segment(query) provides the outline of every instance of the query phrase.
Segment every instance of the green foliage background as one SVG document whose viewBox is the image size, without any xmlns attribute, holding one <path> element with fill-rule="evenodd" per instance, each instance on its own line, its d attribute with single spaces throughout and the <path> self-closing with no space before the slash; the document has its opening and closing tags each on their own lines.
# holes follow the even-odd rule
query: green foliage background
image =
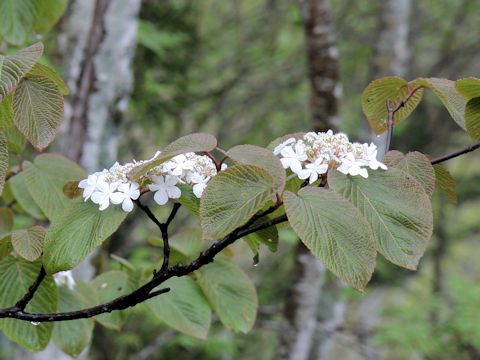
<svg viewBox="0 0 480 360">
<path fill-rule="evenodd" d="M 131 120 L 125 127 L 120 146 L 122 159 L 147 158 L 159 148 L 182 135 L 197 131 L 215 134 L 225 148 L 246 142 L 263 146 L 280 135 L 309 129 L 308 112 L 309 83 L 306 67 L 303 26 L 297 2 L 285 0 L 247 0 L 236 2 L 205 0 L 144 1 L 140 17 L 138 40 L 134 63 L 135 87 L 129 111 Z M 479 251 L 480 171 L 478 155 L 472 154 L 447 164 L 457 182 L 458 204 L 451 204 L 438 193 L 434 194 L 435 226 L 439 229 L 417 274 L 408 272 L 380 260 L 371 285 L 363 299 L 347 290 L 335 293 L 333 301 L 346 298 L 348 304 L 377 295 L 376 289 L 387 288 L 373 345 L 382 350 L 385 358 L 410 358 L 415 352 L 433 359 L 474 359 L 480 352 L 480 313 L 476 305 L 480 296 L 476 255 Z M 145 316 L 147 305 L 129 311 L 129 318 L 120 333 L 114 330 L 125 319 L 104 319 L 107 328 L 96 327 L 90 357 L 97 359 L 131 359 L 150 346 L 157 346 L 154 358 L 209 359 L 272 359 L 275 353 L 282 308 L 293 265 L 292 251 L 296 238 L 291 231 L 282 229 L 277 252 L 273 257 L 265 251 L 261 252 L 259 265 L 254 268 L 247 244 L 236 244 L 231 254 L 256 281 L 260 310 L 253 331 L 245 335 L 234 334 L 220 325 L 225 319 L 215 318 L 207 341 L 194 339 L 162 325 L 154 317 Z M 429 76 L 459 78 L 480 74 L 478 31 L 480 16 L 475 1 L 446 1 L 422 0 L 415 2 L 409 46 L 413 55 L 407 79 Z M 368 139 L 366 122 L 361 110 L 361 92 L 375 76 L 374 65 L 376 34 L 381 25 L 378 15 L 381 1 L 332 0 L 334 13 L 343 93 L 341 107 L 341 129 L 355 139 Z M 428 94 L 410 120 L 398 125 L 393 146 L 404 152 L 418 150 L 432 155 L 442 154 L 469 142 L 434 96 Z M 157 230 L 136 218 L 121 227 L 121 231 L 108 242 L 107 250 L 128 259 L 133 266 L 142 267 L 159 261 L 159 250 L 137 244 Z M 16 217 L 17 227 L 28 227 L 32 215 L 37 218 L 48 217 L 50 209 L 36 208 L 25 188 L 26 179 L 12 178 L 5 191 L 22 193 L 24 216 Z M 445 288 L 440 292 L 432 290 L 434 245 L 440 236 L 446 239 L 448 250 L 442 262 Z M 96 259 L 97 271 L 126 269 L 126 265 L 103 254 Z M 43 39 L 51 55 L 42 61 L 53 59 L 57 34 L 54 30 Z M 19 45 L 30 42 L 22 32 L 15 32 L 15 37 L 6 39 Z M 360 315 L 354 306 L 347 323 L 354 330 L 356 320 Z M 0 357 L 8 358 L 11 347 L 0 347 Z M 194 219 L 184 218 L 182 224 L 197 226 Z M 175 256 L 186 256 L 178 248 Z M 67 294 L 63 300 L 74 302 Z"/>
</svg>

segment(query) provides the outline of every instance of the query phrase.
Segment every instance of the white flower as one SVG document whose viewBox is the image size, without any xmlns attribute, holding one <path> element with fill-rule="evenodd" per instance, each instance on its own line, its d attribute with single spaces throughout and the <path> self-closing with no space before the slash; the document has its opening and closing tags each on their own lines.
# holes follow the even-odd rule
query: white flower
<svg viewBox="0 0 480 360">
<path fill-rule="evenodd" d="M 365 178 L 368 178 L 368 173 L 366 169 L 360 167 L 364 164 L 360 161 L 356 160 L 353 154 L 349 153 L 341 160 L 341 165 L 336 169 L 344 174 L 348 174 L 354 176 L 359 175 Z"/>
<path fill-rule="evenodd" d="M 366 158 L 368 166 L 373 170 L 378 170 L 376 169 L 380 168 L 384 170 L 387 170 L 387 166 L 377 160 L 377 148 L 375 144 L 371 143 L 370 145 L 364 144 L 363 143 L 363 148 L 364 154 Z"/>
<path fill-rule="evenodd" d="M 70 270 L 66 271 L 61 271 L 53 275 L 53 276 L 55 283 L 59 286 L 64 286 L 66 285 L 69 289 L 73 290 L 75 286 L 76 283 L 74 279 Z"/>
<path fill-rule="evenodd" d="M 122 208 L 125 212 L 131 212 L 133 209 L 133 204 L 132 200 L 134 200 L 138 199 L 140 195 L 139 184 L 135 182 L 131 182 L 133 183 L 123 183 L 118 186 L 118 191 L 123 195 Z"/>
<path fill-rule="evenodd" d="M 92 194 L 97 188 L 98 176 L 95 174 L 91 174 L 93 175 L 89 175 L 87 179 L 81 180 L 78 185 L 78 187 L 84 189 L 83 193 L 84 201 L 86 201 L 90 198 Z"/>
<path fill-rule="evenodd" d="M 301 179 L 305 179 L 309 178 L 309 184 L 311 184 L 318 180 L 318 175 L 320 174 L 324 174 L 327 172 L 328 168 L 328 164 L 323 162 L 323 158 L 318 158 L 312 163 L 307 164 L 305 169 L 303 169 L 298 173 L 298 177 Z"/>
<path fill-rule="evenodd" d="M 164 169 L 172 175 L 176 176 L 178 177 L 183 175 L 184 170 L 190 170 L 192 169 L 194 164 L 191 160 L 188 160 L 186 156 L 182 154 L 181 154 L 172 158 L 172 159 L 167 162 L 163 164 Z"/>
<path fill-rule="evenodd" d="M 120 165 L 118 161 L 116 162 L 112 165 L 108 171 L 108 172 L 113 173 L 119 169 L 120 167 Z"/>
<path fill-rule="evenodd" d="M 96 191 L 92 193 L 91 198 L 92 202 L 100 205 L 99 210 L 102 211 L 109 207 L 110 201 L 114 204 L 120 204 L 124 199 L 124 195 L 119 192 L 115 192 L 119 184 L 117 182 L 109 183 L 105 181 L 97 181 L 97 187 Z"/>
<path fill-rule="evenodd" d="M 210 179 L 210 177 L 205 177 L 198 173 L 190 173 L 188 177 L 187 176 L 188 181 L 194 184 L 193 187 L 193 192 L 198 199 L 202 196 L 204 190 L 207 186 L 207 184 Z"/>
<path fill-rule="evenodd" d="M 377 147 L 373 144 L 363 144 L 350 142 L 347 135 L 342 133 L 336 133 L 335 135 L 331 129 L 326 132 L 307 132 L 300 140 L 289 139 L 275 148 L 274 153 L 281 156 L 279 156 L 284 168 L 290 168 L 301 179 L 309 179 L 310 184 L 318 180 L 320 174 L 326 173 L 329 167 L 334 168 L 338 168 L 340 172 L 354 176 L 359 175 L 364 177 L 368 177 L 368 173 L 367 169 L 376 170 L 380 168 L 385 170 L 388 168 L 376 159 L 377 153 Z"/>
<path fill-rule="evenodd" d="M 282 149 L 280 154 L 284 157 L 280 159 L 282 164 L 285 169 L 290 168 L 294 173 L 298 174 L 302 170 L 302 166 L 301 162 L 307 160 L 307 155 L 305 151 L 306 149 L 304 144 L 301 140 L 295 143 L 294 147 L 290 146 L 287 146 Z"/>
<path fill-rule="evenodd" d="M 295 138 L 290 138 L 288 139 L 274 148 L 273 153 L 276 155 L 280 154 L 283 148 L 284 148 L 288 145 L 292 144 L 296 142 Z"/>
<path fill-rule="evenodd" d="M 153 184 L 148 185 L 149 189 L 155 192 L 154 199 L 159 205 L 163 205 L 167 203 L 169 198 L 176 199 L 181 196 L 181 192 L 179 188 L 175 186 L 179 180 L 177 177 L 170 175 L 166 175 L 165 177 L 160 175 L 161 176 L 153 176 L 152 178 Z"/>
</svg>

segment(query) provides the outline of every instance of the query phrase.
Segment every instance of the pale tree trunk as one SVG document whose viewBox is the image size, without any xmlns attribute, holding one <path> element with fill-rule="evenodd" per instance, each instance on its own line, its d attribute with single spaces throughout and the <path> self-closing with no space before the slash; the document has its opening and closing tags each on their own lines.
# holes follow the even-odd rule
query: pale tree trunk
<svg viewBox="0 0 480 360">
<path fill-rule="evenodd" d="M 315 349 L 310 358 L 312 360 L 334 360 L 338 359 L 359 360 L 372 360 L 382 358 L 382 350 L 375 346 L 372 340 L 372 335 L 379 321 L 386 293 L 384 288 L 369 289 L 368 296 L 360 300 L 353 301 L 349 303 L 344 300 L 322 299 L 321 311 L 332 314 L 318 329 L 319 332 Z M 380 15 L 381 19 L 375 56 L 373 73 L 376 78 L 387 76 L 407 76 L 409 64 L 408 35 L 411 0 L 389 0 L 382 2 Z M 385 148 L 385 136 L 380 136 L 373 139 L 379 147 L 378 156 L 382 159 Z"/>
<path fill-rule="evenodd" d="M 78 163 L 89 172 L 101 170 L 105 166 L 111 165 L 117 158 L 119 132 L 126 119 L 127 104 L 132 88 L 133 78 L 131 66 L 136 43 L 137 21 L 141 0 L 76 0 L 71 3 L 63 23 L 62 33 L 59 37 L 59 55 L 65 66 L 65 77 L 70 90 L 65 109 L 65 118 L 59 133 L 57 150 Z M 18 359 L 53 360 L 72 359 L 51 344 L 43 351 L 34 355 L 21 350 Z M 74 269 L 74 275 L 76 279 L 90 280 L 95 273 L 89 258 Z M 88 356 L 85 350 L 80 357 L 84 359 Z"/>
<path fill-rule="evenodd" d="M 301 0 L 300 4 L 304 23 L 308 70 L 311 87 L 310 108 L 312 130 L 317 131 L 324 131 L 338 128 L 338 100 L 341 93 L 341 88 L 338 81 L 338 52 L 336 47 L 329 1 L 325 0 Z M 299 243 L 296 249 L 294 269 L 293 283 L 285 305 L 285 320 L 283 324 L 276 359 L 295 360 L 308 360 L 312 349 L 317 325 L 318 309 L 322 293 L 322 286 L 325 280 L 325 266 L 313 256 L 303 244 Z"/>
<path fill-rule="evenodd" d="M 380 14 L 381 20 L 380 34 L 375 53 L 374 66 L 374 74 L 376 78 L 388 76 L 396 76 L 403 77 L 407 76 L 410 57 L 410 53 L 408 45 L 408 41 L 411 7 L 412 9 L 412 0 L 390 0 L 383 1 Z M 378 152 L 379 156 L 383 156 L 386 144 L 386 132 L 378 137 L 374 137 L 373 140 L 379 148 Z"/>
</svg>

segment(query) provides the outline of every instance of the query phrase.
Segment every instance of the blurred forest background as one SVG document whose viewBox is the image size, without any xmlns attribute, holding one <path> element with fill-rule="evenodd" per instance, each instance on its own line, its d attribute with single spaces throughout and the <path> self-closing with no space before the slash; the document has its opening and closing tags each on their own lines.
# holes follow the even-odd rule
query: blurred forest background
<svg viewBox="0 0 480 360">
<path fill-rule="evenodd" d="M 347 133 L 352 140 L 382 142 L 382 138 L 373 137 L 360 108 L 361 91 L 375 78 L 394 75 L 409 79 L 432 76 L 454 79 L 480 75 L 480 0 L 157 0 L 76 0 L 68 2 L 65 14 L 54 30 L 44 37 L 49 63 L 61 72 L 71 90 L 60 135 L 51 150 L 61 152 L 82 164 L 90 172 L 109 166 L 115 161 L 148 158 L 165 144 L 181 135 L 201 131 L 216 134 L 223 149 L 243 142 L 265 146 L 274 138 L 296 131 L 336 129 Z M 480 359 L 480 263 L 477 259 L 480 252 L 480 156 L 474 153 L 448 162 L 447 166 L 457 180 L 458 201 L 454 203 L 437 193 L 434 199 L 435 234 L 417 272 L 399 269 L 379 258 L 373 280 L 364 295 L 343 286 L 328 273 L 319 262 L 305 252 L 291 231 L 282 229 L 278 251 L 274 255 L 262 250 L 258 266 L 253 266 L 252 255 L 245 243 L 238 243 L 227 253 L 255 279 L 260 305 L 256 326 L 249 334 L 233 334 L 216 321 L 206 341 L 192 339 L 163 326 L 143 305 L 129 311 L 128 320 L 120 331 L 96 327 L 92 346 L 80 357 L 84 359 L 209 359 L 367 360 L 372 359 Z M 420 151 L 436 156 L 464 146 L 468 141 L 436 99 L 428 96 L 410 119 L 396 128 L 392 147 L 402 151 Z M 140 216 L 131 216 L 101 251 L 75 271 L 76 278 L 90 278 L 95 272 L 120 266 L 109 254 L 126 258 L 137 267 L 159 261 L 161 251 L 154 247 L 156 230 Z M 0 338 L 0 359 L 69 359 L 52 347 L 33 356 Z M 184 212 L 176 223 L 179 231 L 196 223 Z"/>
</svg>

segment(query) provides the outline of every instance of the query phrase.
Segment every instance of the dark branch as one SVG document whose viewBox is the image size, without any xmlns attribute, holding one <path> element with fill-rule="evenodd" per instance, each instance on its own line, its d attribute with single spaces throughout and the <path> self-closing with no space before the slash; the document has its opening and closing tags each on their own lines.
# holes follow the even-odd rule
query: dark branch
<svg viewBox="0 0 480 360">
<path fill-rule="evenodd" d="M 42 266 L 38 275 L 35 281 L 30 287 L 24 297 L 17 302 L 14 307 L 15 308 L 21 311 L 23 311 L 31 300 L 41 284 L 44 279 L 46 275 L 46 273 L 43 267 L 44 266 Z"/>
<path fill-rule="evenodd" d="M 136 203 L 141 210 L 145 212 L 150 219 L 157 225 L 160 230 L 162 238 L 163 244 L 163 262 L 160 271 L 164 271 L 168 268 L 169 264 L 170 250 L 169 242 L 168 227 L 175 217 L 181 205 L 180 203 L 175 203 L 169 216 L 165 223 L 160 222 L 149 208 L 148 206 L 142 204 L 140 200 L 136 200 Z M 154 271 L 154 275 L 157 273 Z"/>
<path fill-rule="evenodd" d="M 145 212 L 148 217 L 155 223 L 160 230 L 161 230 L 162 224 L 160 222 L 149 208 L 148 206 L 142 204 L 140 200 L 139 199 L 134 201 L 141 210 Z"/>
<path fill-rule="evenodd" d="M 166 227 L 168 227 L 175 217 L 178 211 L 181 206 L 181 204 L 179 203 L 174 203 L 173 208 L 165 224 Z"/>
<path fill-rule="evenodd" d="M 454 158 L 473 151 L 479 148 L 480 148 L 480 141 L 478 142 L 470 145 L 465 148 L 446 155 L 431 160 L 431 164 L 434 165 Z"/>
<path fill-rule="evenodd" d="M 222 239 L 217 241 L 190 263 L 185 265 L 179 264 L 156 273 L 149 282 L 130 293 L 119 297 L 109 302 L 92 307 L 76 311 L 56 313 L 33 313 L 27 312 L 15 306 L 11 308 L 0 309 L 0 318 L 10 318 L 27 321 L 40 322 L 65 321 L 92 317 L 100 314 L 107 313 L 117 310 L 122 310 L 134 306 L 155 296 L 168 292 L 168 289 L 153 290 L 170 278 L 185 276 L 205 265 L 212 262 L 216 255 L 237 240 L 251 233 L 256 232 L 274 225 L 287 221 L 287 216 L 283 215 L 276 218 L 263 222 L 252 225 L 257 219 L 254 217 L 245 225 L 237 229 Z M 140 203 L 141 208 L 146 210 L 147 216 L 151 211 Z M 164 226 L 153 215 L 154 222 Z"/>
</svg>

